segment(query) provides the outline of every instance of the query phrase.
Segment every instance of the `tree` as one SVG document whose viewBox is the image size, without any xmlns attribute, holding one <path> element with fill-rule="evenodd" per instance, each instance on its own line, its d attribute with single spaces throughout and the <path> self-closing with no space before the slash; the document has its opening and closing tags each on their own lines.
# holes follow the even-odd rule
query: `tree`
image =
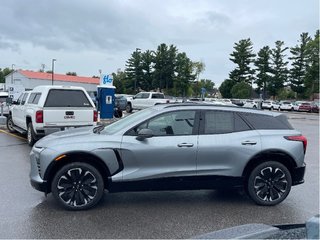
<svg viewBox="0 0 320 240">
<path fill-rule="evenodd" d="M 288 76 L 288 71 L 287 67 L 288 61 L 283 60 L 286 57 L 285 52 L 288 48 L 289 47 L 284 47 L 284 42 L 282 41 L 276 41 L 275 43 L 276 47 L 272 49 L 271 53 L 271 57 L 272 65 L 271 64 L 273 76 L 271 79 L 267 87 L 270 95 L 272 96 L 276 96 L 279 91 L 284 88 L 284 84 L 287 80 Z"/>
<path fill-rule="evenodd" d="M 260 93 L 260 89 L 262 88 L 263 98 L 264 100 L 266 97 L 266 93 L 267 87 L 269 84 L 271 80 L 271 72 L 272 72 L 270 60 L 271 51 L 269 47 L 270 46 L 264 46 L 258 53 L 256 61 L 254 63 L 256 67 L 257 77 L 255 81 L 258 87 Z"/>
<path fill-rule="evenodd" d="M 221 84 L 219 88 L 219 90 L 223 98 L 232 98 L 232 94 L 231 91 L 232 87 L 236 84 L 236 82 L 230 79 L 225 79 L 227 80 L 224 80 Z"/>
<path fill-rule="evenodd" d="M 153 89 L 152 83 L 153 81 L 153 65 L 155 56 L 153 51 L 148 50 L 143 53 L 142 52 L 141 61 L 141 66 L 143 74 L 143 79 L 142 77 L 141 85 L 144 90 L 149 91 Z"/>
<path fill-rule="evenodd" d="M 309 53 L 308 60 L 310 64 L 307 66 L 305 80 L 304 84 L 306 88 L 305 91 L 306 95 L 310 98 L 313 99 L 313 94 L 315 93 L 319 93 L 319 43 L 320 45 L 319 36 L 319 31 L 318 29 L 313 40 L 311 40 L 307 45 L 307 52 Z"/>
<path fill-rule="evenodd" d="M 204 72 L 205 68 L 205 64 L 201 61 L 197 62 L 193 62 L 193 66 L 197 80 L 198 81 L 199 81 L 199 77 L 202 72 Z"/>
<path fill-rule="evenodd" d="M 127 84 L 126 88 L 129 92 L 130 93 L 137 93 L 137 91 L 141 86 L 142 88 L 141 84 L 143 77 L 143 73 L 141 65 L 141 52 L 136 49 L 131 55 L 131 56 L 126 62 L 126 68 L 125 70 L 127 78 Z"/>
<path fill-rule="evenodd" d="M 229 76 L 230 80 L 232 80 L 235 82 L 241 82 L 243 81 L 250 84 L 253 79 L 254 70 L 250 66 L 254 61 L 255 54 L 253 52 L 253 45 L 250 39 L 250 38 L 241 40 L 237 43 L 235 43 L 234 50 L 230 55 L 231 56 L 230 60 L 236 64 L 237 66 L 234 70 L 230 72 Z"/>
<path fill-rule="evenodd" d="M 188 90 L 190 86 L 191 81 L 195 81 L 195 75 L 191 72 L 193 72 L 193 64 L 191 60 L 187 57 L 186 53 L 182 52 L 184 53 L 178 53 L 177 55 L 176 62 L 176 66 L 175 73 L 176 75 L 174 79 L 174 89 L 175 95 L 186 96 L 188 92 Z"/>
<path fill-rule="evenodd" d="M 118 73 L 112 73 L 113 79 L 113 83 L 116 88 L 116 93 L 127 93 L 126 86 L 127 77 L 125 72 L 121 71 L 116 72 Z"/>
<path fill-rule="evenodd" d="M 298 96 L 303 97 L 305 88 L 304 84 L 306 77 L 308 65 L 308 59 L 309 49 L 307 46 L 311 40 L 310 36 L 308 36 L 308 33 L 302 33 L 300 36 L 299 44 L 294 47 L 291 48 L 290 51 L 292 55 L 293 56 L 288 59 L 292 60 L 292 67 L 290 70 L 290 82 L 292 90 L 298 94 Z"/>
<path fill-rule="evenodd" d="M 1 69 L 0 67 L 0 83 L 5 83 L 5 77 L 13 71 L 12 69 L 8 68 Z"/>
<path fill-rule="evenodd" d="M 67 72 L 66 75 L 75 76 L 77 76 L 77 73 L 75 72 Z"/>
<path fill-rule="evenodd" d="M 215 83 L 208 79 L 202 79 L 199 81 L 195 81 L 191 84 L 192 86 L 192 95 L 197 97 L 201 95 L 201 89 L 205 89 L 206 93 L 207 94 L 211 94 L 213 93 L 213 89 L 215 85 Z"/>
<path fill-rule="evenodd" d="M 250 98 L 252 86 L 247 83 L 243 82 L 238 82 L 240 83 L 237 83 L 232 87 L 231 92 L 233 98 L 237 98 L 242 99 Z"/>
</svg>

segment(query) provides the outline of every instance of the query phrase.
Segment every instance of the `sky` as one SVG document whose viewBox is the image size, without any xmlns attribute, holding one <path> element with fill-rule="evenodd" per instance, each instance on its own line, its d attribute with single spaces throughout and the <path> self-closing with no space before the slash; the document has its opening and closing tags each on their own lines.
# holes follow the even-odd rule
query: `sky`
<svg viewBox="0 0 320 240">
<path fill-rule="evenodd" d="M 45 64 L 45 71 L 51 70 L 52 59 L 56 59 L 54 68 L 56 73 L 76 72 L 78 76 L 88 76 L 99 75 L 99 68 L 104 73 L 110 73 L 115 72 L 119 69 L 124 70 L 126 61 L 137 48 L 143 50 L 156 50 L 157 46 L 163 43 L 176 46 L 180 52 L 185 52 L 192 61 L 202 61 L 206 67 L 200 78 L 211 79 L 218 87 L 228 77 L 229 72 L 236 67 L 229 59 L 235 43 L 242 39 L 250 38 L 253 43 L 255 52 L 267 45 L 273 48 L 276 40 L 283 40 L 288 47 L 292 47 L 298 44 L 299 36 L 302 32 L 307 32 L 313 36 L 319 27 L 319 0 L 89 0 L 0 0 L 0 68 L 10 67 L 21 69 L 37 71 Z"/>
</svg>

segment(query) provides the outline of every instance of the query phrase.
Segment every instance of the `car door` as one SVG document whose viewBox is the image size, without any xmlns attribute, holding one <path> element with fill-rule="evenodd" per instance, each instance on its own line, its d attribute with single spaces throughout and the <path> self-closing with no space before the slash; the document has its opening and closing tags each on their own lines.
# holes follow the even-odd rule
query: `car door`
<svg viewBox="0 0 320 240">
<path fill-rule="evenodd" d="M 17 101 L 17 103 L 12 110 L 12 118 L 14 122 L 15 125 L 21 128 L 24 128 L 25 123 L 24 112 L 24 105 L 26 101 L 26 99 L 28 95 L 28 93 L 24 93 L 22 94 L 21 94 Z"/>
<path fill-rule="evenodd" d="M 198 144 L 198 132 L 199 122 L 198 117 L 199 113 L 194 110 L 182 110 L 164 113 L 143 122 L 126 133 L 123 137 L 121 147 L 121 157 L 123 161 L 124 168 L 123 175 L 123 181 L 141 181 L 169 179 L 181 181 L 185 177 L 196 175 L 196 159 Z M 137 140 L 137 134 L 142 129 L 151 129 L 153 133 L 153 137 L 147 138 L 143 140 Z"/>
<path fill-rule="evenodd" d="M 261 142 L 259 133 L 255 130 L 252 130 L 238 114 L 230 111 L 209 110 L 202 113 L 201 128 L 200 128 L 198 153 L 197 162 L 197 176 L 229 176 L 236 177 L 241 175 L 245 165 L 253 156 L 261 150 Z"/>
</svg>

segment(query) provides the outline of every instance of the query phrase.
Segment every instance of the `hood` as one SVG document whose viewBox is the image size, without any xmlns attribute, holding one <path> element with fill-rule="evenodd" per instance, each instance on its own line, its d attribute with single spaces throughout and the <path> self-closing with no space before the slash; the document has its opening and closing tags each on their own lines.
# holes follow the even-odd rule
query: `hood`
<svg viewBox="0 0 320 240">
<path fill-rule="evenodd" d="M 93 130 L 95 126 L 91 126 L 89 127 L 83 127 L 71 129 L 63 131 L 56 132 L 46 136 L 38 141 L 36 142 L 35 147 L 41 148 L 55 145 L 59 145 L 73 143 L 87 139 L 91 135 L 98 135 L 93 133 Z"/>
</svg>

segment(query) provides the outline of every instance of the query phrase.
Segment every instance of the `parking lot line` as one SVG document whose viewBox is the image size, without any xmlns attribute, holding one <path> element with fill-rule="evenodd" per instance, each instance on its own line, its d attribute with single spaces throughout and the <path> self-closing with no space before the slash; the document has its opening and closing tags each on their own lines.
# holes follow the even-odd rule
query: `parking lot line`
<svg viewBox="0 0 320 240">
<path fill-rule="evenodd" d="M 9 135 L 22 140 L 26 141 L 26 139 L 22 137 L 16 135 L 8 132 L 4 130 L 1 130 L 0 128 L 0 132 L 4 133 L 5 134 Z"/>
</svg>

